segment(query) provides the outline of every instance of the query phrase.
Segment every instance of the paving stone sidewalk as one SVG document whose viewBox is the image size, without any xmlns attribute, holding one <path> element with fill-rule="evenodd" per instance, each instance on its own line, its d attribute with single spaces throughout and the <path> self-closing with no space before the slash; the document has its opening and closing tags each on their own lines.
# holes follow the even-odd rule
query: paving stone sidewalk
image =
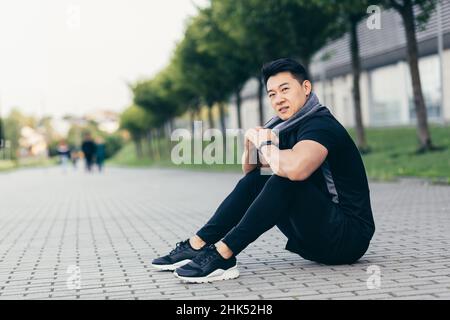
<svg viewBox="0 0 450 320">
<path fill-rule="evenodd" d="M 188 237 L 206 221 L 240 178 L 240 174 L 161 169 L 130 169 L 108 168 L 104 175 L 70 171 L 64 175 L 59 168 L 29 169 L 0 174 L 0 299 L 450 299 L 450 187 L 426 184 L 415 180 L 392 183 L 370 183 L 372 202 L 377 229 L 374 239 L 366 255 L 355 265 L 327 266 L 307 261 L 285 250 L 285 237 L 275 228 L 262 236 L 238 256 L 238 266 L 242 275 L 238 279 L 207 284 L 184 284 L 170 273 L 153 270 L 149 264 L 153 257 L 166 253 L 179 241 Z M 379 270 L 380 282 L 375 281 Z"/>
</svg>

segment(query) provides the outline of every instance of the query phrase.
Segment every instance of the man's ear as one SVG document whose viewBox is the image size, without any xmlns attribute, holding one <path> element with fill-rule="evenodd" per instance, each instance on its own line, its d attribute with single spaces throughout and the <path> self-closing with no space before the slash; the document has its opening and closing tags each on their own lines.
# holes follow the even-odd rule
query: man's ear
<svg viewBox="0 0 450 320">
<path fill-rule="evenodd" d="M 303 86 L 305 90 L 305 94 L 307 95 L 311 95 L 310 94 L 312 90 L 312 84 L 309 80 L 305 80 L 303 83 Z"/>
</svg>

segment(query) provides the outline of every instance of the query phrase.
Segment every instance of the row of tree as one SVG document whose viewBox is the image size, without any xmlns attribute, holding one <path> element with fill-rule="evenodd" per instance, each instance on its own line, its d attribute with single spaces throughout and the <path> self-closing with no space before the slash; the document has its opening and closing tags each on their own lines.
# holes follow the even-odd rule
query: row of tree
<svg viewBox="0 0 450 320">
<path fill-rule="evenodd" d="M 199 9 L 198 14 L 189 20 L 183 39 L 177 44 L 169 64 L 152 79 L 138 82 L 130 86 L 134 95 L 134 104 L 122 114 L 121 123 L 123 128 L 128 129 L 137 145 L 138 151 L 141 155 L 140 141 L 145 137 L 151 139 L 162 137 L 164 125 L 168 124 L 170 129 L 173 118 L 188 113 L 193 121 L 203 105 L 207 107 L 210 127 L 214 127 L 212 113 L 213 106 L 218 105 L 220 117 L 220 130 L 225 131 L 225 105 L 233 95 L 237 105 L 238 126 L 242 128 L 241 111 L 241 91 L 245 83 L 254 77 L 258 82 L 259 123 L 264 123 L 263 101 L 264 85 L 261 80 L 260 69 L 264 62 L 287 56 L 296 58 L 308 69 L 314 55 L 330 41 L 338 38 L 347 32 L 350 36 L 350 45 L 353 81 L 353 102 L 358 146 L 362 152 L 368 150 L 362 119 L 359 82 L 361 67 L 357 27 L 359 23 L 371 13 L 368 6 L 377 5 L 386 9 L 393 8 L 401 15 L 406 33 L 408 61 L 411 72 L 420 151 L 426 151 L 434 149 L 430 136 L 418 65 L 418 54 L 416 34 L 417 28 L 426 23 L 438 0 L 281 0 L 274 1 L 255 0 L 210 0 L 209 6 Z"/>
<path fill-rule="evenodd" d="M 44 124 L 48 124 L 47 119 L 41 119 L 41 121 L 32 116 L 25 115 L 16 108 L 11 111 L 7 117 L 0 119 L 1 125 L 1 135 L 0 139 L 2 140 L 1 146 L 6 146 L 6 140 L 9 141 L 9 147 L 11 150 L 10 154 L 13 161 L 17 158 L 19 149 L 19 142 L 21 135 L 21 128 L 27 126 L 32 128 L 36 128 L 40 125 Z M 3 157 L 5 154 L 3 152 Z"/>
<path fill-rule="evenodd" d="M 88 121 L 84 124 L 80 124 L 70 116 L 66 116 L 65 120 L 71 122 L 70 128 L 66 136 L 63 136 L 54 129 L 51 116 L 38 117 L 22 113 L 18 108 L 13 108 L 7 116 L 0 120 L 0 144 L 3 148 L 8 144 L 8 156 L 12 158 L 7 160 L 18 160 L 21 148 L 20 141 L 22 137 L 22 128 L 28 127 L 34 130 L 38 133 L 43 136 L 48 147 L 48 156 L 53 156 L 57 155 L 57 146 L 62 140 L 66 141 L 72 150 L 80 150 L 83 135 L 89 132 L 92 136 L 102 138 L 105 142 L 105 153 L 106 158 L 112 157 L 123 145 L 123 139 L 119 132 L 111 134 L 101 131 L 95 121 Z M 4 158 L 7 153 L 3 152 L 1 158 Z"/>
</svg>

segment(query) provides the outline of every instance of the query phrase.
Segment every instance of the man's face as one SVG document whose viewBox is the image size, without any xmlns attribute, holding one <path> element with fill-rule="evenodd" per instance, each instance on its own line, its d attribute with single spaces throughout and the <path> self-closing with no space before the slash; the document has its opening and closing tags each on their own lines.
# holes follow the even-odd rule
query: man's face
<svg viewBox="0 0 450 320">
<path fill-rule="evenodd" d="M 286 120 L 293 116 L 305 103 L 311 91 L 311 85 L 310 81 L 306 80 L 301 84 L 293 76 L 290 72 L 281 72 L 270 77 L 267 82 L 267 93 L 271 103 L 272 107 L 277 115 L 283 120 Z"/>
</svg>

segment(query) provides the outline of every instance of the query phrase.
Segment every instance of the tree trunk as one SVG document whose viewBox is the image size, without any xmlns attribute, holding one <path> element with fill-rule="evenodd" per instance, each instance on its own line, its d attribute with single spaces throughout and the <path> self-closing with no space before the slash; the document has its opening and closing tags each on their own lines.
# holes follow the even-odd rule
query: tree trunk
<svg viewBox="0 0 450 320">
<path fill-rule="evenodd" d="M 368 151 L 362 118 L 361 102 L 360 91 L 360 81 L 361 67 L 359 51 L 359 42 L 357 32 L 357 27 L 359 19 L 355 17 L 350 17 L 350 43 L 352 66 L 353 83 L 352 94 L 353 94 L 355 125 L 356 131 L 357 145 L 361 153 L 365 153 Z"/>
<path fill-rule="evenodd" d="M 173 119 L 169 119 L 166 126 L 165 131 L 167 134 L 167 135 L 164 139 L 167 149 L 165 154 L 166 154 L 167 157 L 170 157 L 171 143 L 171 135 L 173 130 L 174 122 L 173 124 Z"/>
<path fill-rule="evenodd" d="M 155 129 L 150 129 L 150 134 L 151 138 L 150 143 L 150 147 L 152 151 L 153 156 L 153 160 L 157 160 L 156 140 L 157 138 Z"/>
<path fill-rule="evenodd" d="M 155 129 L 154 138 L 155 143 L 156 147 L 155 150 L 156 158 L 158 161 L 161 160 L 160 145 L 160 137 L 159 128 L 157 129 Z"/>
<path fill-rule="evenodd" d="M 152 160 L 154 160 L 154 156 L 152 146 L 152 142 L 153 138 L 152 135 L 152 131 L 150 130 L 148 130 L 145 136 L 145 137 L 147 140 L 147 146 L 148 150 L 147 151 L 148 157 Z"/>
<path fill-rule="evenodd" d="M 0 149 L 4 148 L 4 142 L 5 144 L 4 137 L 3 125 L 3 121 L 0 115 Z"/>
<path fill-rule="evenodd" d="M 237 112 L 238 128 L 241 129 L 242 127 L 242 122 L 241 105 L 242 102 L 241 97 L 241 89 L 243 88 L 238 88 L 236 91 L 236 104 Z"/>
<path fill-rule="evenodd" d="M 171 118 L 169 120 L 169 139 L 174 129 L 175 123 L 174 125 L 174 120 L 175 119 Z"/>
<path fill-rule="evenodd" d="M 223 103 L 219 103 L 219 107 L 220 121 L 220 128 L 223 135 L 225 136 L 226 129 L 225 120 L 225 112 Z"/>
<path fill-rule="evenodd" d="M 212 106 L 208 106 L 208 115 L 209 127 L 210 129 L 214 128 L 214 123 L 212 111 L 213 106 L 211 105 Z"/>
<path fill-rule="evenodd" d="M 160 128 L 160 135 L 163 141 L 167 136 L 168 132 L 168 123 L 167 121 L 163 123 Z"/>
<path fill-rule="evenodd" d="M 143 158 L 142 145 L 141 137 L 135 137 L 134 140 L 134 142 L 136 150 L 136 154 L 139 159 Z"/>
<path fill-rule="evenodd" d="M 164 136 L 165 134 L 165 126 L 163 123 L 158 129 L 158 150 L 160 157 L 160 159 L 164 159 L 164 141 L 166 137 Z"/>
<path fill-rule="evenodd" d="M 263 83 L 259 77 L 257 77 L 258 83 L 258 98 L 259 116 L 259 125 L 261 126 L 265 123 L 264 118 L 265 120 L 264 113 L 264 108 L 263 93 L 265 84 L 263 84 Z"/>
<path fill-rule="evenodd" d="M 193 138 L 194 135 L 194 130 L 195 126 L 194 128 L 195 116 L 195 110 L 190 110 L 189 114 L 190 116 L 190 120 L 191 132 Z"/>
<path fill-rule="evenodd" d="M 222 135 L 224 150 L 226 150 L 226 133 L 225 116 L 225 112 L 224 108 L 225 108 L 223 103 L 219 103 L 220 124 Z"/>
<path fill-rule="evenodd" d="M 411 0 L 405 0 L 400 14 L 402 17 L 406 33 L 407 47 L 407 54 L 410 70 L 413 90 L 415 109 L 417 120 L 417 131 L 420 144 L 419 152 L 425 152 L 433 149 L 431 138 L 429 131 L 427 117 L 427 112 L 423 95 L 418 64 L 418 49 L 415 29 L 415 19 Z"/>
</svg>

